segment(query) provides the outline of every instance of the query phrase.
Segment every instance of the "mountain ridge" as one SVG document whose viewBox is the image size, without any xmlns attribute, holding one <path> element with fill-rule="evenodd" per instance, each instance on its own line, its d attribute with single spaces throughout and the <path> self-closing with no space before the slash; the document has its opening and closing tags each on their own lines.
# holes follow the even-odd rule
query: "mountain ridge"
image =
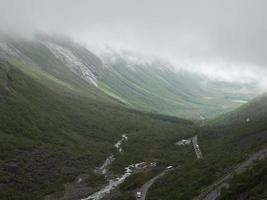
<svg viewBox="0 0 267 200">
<path fill-rule="evenodd" d="M 205 77 L 186 71 L 175 70 L 173 66 L 167 62 L 150 58 L 146 59 L 141 57 L 136 57 L 135 54 L 127 52 L 120 54 L 112 50 L 107 57 L 94 54 L 80 44 L 74 42 L 70 39 L 50 36 L 39 34 L 34 40 L 16 39 L 4 39 L 0 45 L 0 56 L 7 59 L 14 58 L 34 66 L 38 66 L 48 73 L 63 81 L 87 90 L 86 87 L 96 86 L 95 90 L 99 90 L 130 108 L 150 112 L 158 113 L 192 119 L 199 119 L 200 115 L 209 118 L 231 110 L 257 95 L 253 91 L 253 86 L 246 86 L 248 92 L 244 92 L 240 84 L 234 85 L 223 83 L 219 84 L 210 80 L 208 82 Z"/>
</svg>

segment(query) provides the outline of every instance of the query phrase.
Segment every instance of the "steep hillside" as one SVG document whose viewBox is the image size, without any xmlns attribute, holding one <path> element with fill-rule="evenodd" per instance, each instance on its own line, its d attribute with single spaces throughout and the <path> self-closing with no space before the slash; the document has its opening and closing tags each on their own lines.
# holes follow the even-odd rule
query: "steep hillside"
<svg viewBox="0 0 267 200">
<path fill-rule="evenodd" d="M 264 159 L 264 160 L 257 162 L 256 165 L 244 173 L 239 175 L 236 175 L 230 183 L 230 187 L 226 190 L 224 190 L 220 198 L 220 200 L 228 200 L 245 199 L 249 200 L 256 199 L 265 199 L 267 196 L 267 159 Z"/>
<path fill-rule="evenodd" d="M 266 103 L 265 96 L 256 99 L 237 110 L 221 118 L 223 123 L 208 124 L 198 128 L 190 121 L 174 117 L 155 114 L 160 113 L 197 118 L 201 115 L 210 116 L 230 110 L 239 105 L 240 100 L 249 100 L 255 93 L 247 92 L 240 85 L 206 81 L 204 77 L 184 71 L 175 72 L 171 66 L 167 66 L 159 61 L 140 62 L 135 60 L 129 63 L 129 58 L 116 55 L 113 61 L 99 58 L 81 46 L 66 39 L 40 36 L 35 40 L 5 39 L 0 45 L 0 168 L 0 199 L 20 200 L 43 199 L 49 200 L 85 198 L 104 188 L 110 182 L 105 173 L 97 173 L 107 158 L 117 157 L 110 164 L 109 169 L 112 180 L 124 173 L 126 167 L 143 162 L 155 166 L 131 175 L 111 194 L 113 199 L 135 199 L 134 194 L 135 190 L 152 177 L 161 172 L 170 164 L 175 168 L 156 182 L 149 191 L 148 199 L 184 199 L 191 199 L 254 152 L 267 146 Z M 197 159 L 191 145 L 177 146 L 176 141 L 189 138 L 198 134 L 199 145 L 204 159 Z M 132 108 L 152 112 L 147 114 Z M 254 89 L 249 85 L 244 88 Z M 127 140 L 123 145 L 121 141 Z"/>
<path fill-rule="evenodd" d="M 95 87 L 96 81 L 96 67 L 100 68 L 102 66 L 101 61 L 87 50 L 78 45 L 64 38 L 54 38 L 42 36 L 38 36 L 36 40 L 15 39 L 6 37 L 0 41 L 0 57 L 4 60 L 18 60 L 22 63 L 32 66 L 32 68 L 37 68 L 41 69 L 62 82 L 67 84 L 73 88 L 73 89 L 82 91 L 84 95 L 95 96 L 100 95 L 107 97 L 109 97 Z M 58 42 L 54 42 L 55 39 Z"/>
<path fill-rule="evenodd" d="M 211 124 L 219 126 L 223 126 L 228 125 L 228 126 L 238 124 L 246 125 L 250 123 L 260 123 L 260 122 L 264 123 L 267 119 L 267 94 L 264 94 L 254 99 L 248 103 L 233 111 L 229 113 L 220 116 L 216 118 L 210 122 Z"/>
<path fill-rule="evenodd" d="M 185 70 L 177 70 L 170 63 L 157 60 L 148 60 L 142 57 L 139 57 L 129 52 L 121 54 L 111 51 L 107 56 L 103 56 L 104 63 L 108 66 L 99 79 L 100 83 L 99 88 L 108 93 L 118 96 L 131 107 L 152 112 L 161 113 L 189 118 L 199 119 L 200 116 L 205 117 L 211 117 L 231 110 L 238 107 L 244 100 L 247 101 L 255 94 L 251 93 L 252 89 L 248 86 L 251 90 L 246 93 L 242 92 L 244 86 L 238 85 L 214 82 L 210 80 L 205 76 L 196 74 Z"/>
<path fill-rule="evenodd" d="M 157 59 L 148 59 L 131 52 L 127 52 L 119 53 L 112 50 L 108 53 L 101 53 L 97 56 L 83 46 L 76 43 L 67 38 L 56 36 L 53 37 L 40 34 L 35 38 L 31 40 L 2 37 L 0 44 L 0 57 L 7 59 L 14 58 L 23 62 L 34 66 L 38 66 L 49 74 L 66 83 L 82 91 L 86 95 L 93 93 L 99 95 L 104 93 L 111 99 L 121 103 L 127 107 L 144 111 L 194 119 L 211 117 L 234 109 L 249 100 L 257 94 L 253 85 L 230 84 L 223 82 L 215 82 L 203 76 L 184 70 L 178 70 L 173 66 L 167 62 Z"/>
<path fill-rule="evenodd" d="M 105 179 L 94 172 L 95 168 L 101 164 L 110 153 L 114 151 L 114 143 L 120 139 L 122 134 L 127 134 L 129 139 L 125 150 L 128 156 L 116 162 L 114 168 L 119 172 L 129 164 L 144 161 L 150 161 L 157 159 L 159 163 L 164 161 L 173 162 L 174 157 L 164 155 L 169 151 L 168 144 L 180 137 L 193 134 L 192 123 L 188 121 L 160 116 L 149 115 L 139 112 L 125 109 L 117 104 L 107 103 L 105 96 L 94 96 L 90 97 L 82 94 L 73 87 L 42 70 L 16 61 L 0 63 L 1 89 L 5 88 L 5 95 L 0 98 L 0 164 L 0 199 L 20 200 L 43 199 L 46 195 L 63 190 L 63 183 L 74 181 L 79 174 L 86 174 L 86 193 L 76 193 L 76 199 L 91 193 L 98 188 L 100 184 L 105 184 Z M 9 85 L 3 85 L 7 79 Z M 138 151 L 130 151 L 138 148 Z M 137 139 L 141 143 L 136 143 Z"/>
<path fill-rule="evenodd" d="M 267 146 L 267 118 L 261 117 L 248 123 L 229 120 L 231 124 L 210 125 L 201 127 L 197 130 L 198 136 L 198 143 L 203 155 L 203 160 L 193 161 L 189 162 L 183 160 L 178 169 L 162 178 L 153 185 L 149 192 L 148 198 L 149 200 L 168 199 L 192 199 L 207 189 L 207 187 L 228 174 L 237 166 L 256 152 L 266 148 Z M 263 188 L 266 184 L 266 180 L 264 178 L 264 160 L 263 163 L 258 165 L 253 171 L 249 171 L 242 175 L 242 174 L 233 179 L 229 191 L 226 190 L 221 199 L 236 199 L 248 196 L 248 199 L 259 199 L 267 193 Z M 259 113 L 265 108 L 260 106 L 253 109 L 254 112 Z M 261 99 L 265 99 L 265 97 L 261 97 L 254 100 L 249 104 L 253 105 Z M 258 191 L 260 195 L 255 195 Z M 260 171 L 254 171 L 258 169 Z M 263 176 L 263 179 L 259 177 Z"/>
</svg>

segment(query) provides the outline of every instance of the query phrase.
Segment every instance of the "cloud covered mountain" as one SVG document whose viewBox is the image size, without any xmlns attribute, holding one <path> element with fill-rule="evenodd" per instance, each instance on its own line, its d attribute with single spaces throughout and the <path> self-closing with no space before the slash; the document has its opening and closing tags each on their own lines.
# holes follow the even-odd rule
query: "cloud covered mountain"
<svg viewBox="0 0 267 200">
<path fill-rule="evenodd" d="M 5 60 L 16 59 L 25 63 L 29 63 L 47 72 L 51 75 L 64 82 L 73 86 L 77 86 L 84 89 L 92 88 L 99 93 L 104 93 L 127 107 L 145 111 L 189 118 L 199 119 L 199 117 L 211 117 L 231 110 L 246 102 L 257 94 L 256 89 L 256 84 L 244 84 L 213 80 L 204 75 L 184 69 L 178 69 L 172 64 L 162 59 L 149 57 L 128 51 L 119 51 L 110 48 L 104 51 L 93 53 L 83 46 L 74 42 L 68 38 L 57 36 L 49 36 L 42 34 L 38 34 L 34 40 L 20 39 L 13 39 L 10 37 L 2 37 L 0 44 L 0 56 Z"/>
</svg>

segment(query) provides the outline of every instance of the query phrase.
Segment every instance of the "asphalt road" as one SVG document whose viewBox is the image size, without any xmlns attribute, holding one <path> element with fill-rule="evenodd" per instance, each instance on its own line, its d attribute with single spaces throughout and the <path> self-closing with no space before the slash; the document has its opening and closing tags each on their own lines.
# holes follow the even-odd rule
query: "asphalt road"
<svg viewBox="0 0 267 200">
<path fill-rule="evenodd" d="M 229 186 L 229 182 L 232 177 L 233 177 L 235 173 L 238 174 L 242 173 L 248 169 L 248 167 L 249 167 L 254 164 L 255 161 L 260 160 L 266 157 L 267 157 L 267 148 L 265 148 L 255 153 L 248 158 L 248 159 L 237 166 L 236 166 L 234 170 L 226 175 L 208 187 L 207 188 L 207 189 L 198 196 L 192 199 L 195 200 L 216 200 L 216 198 L 220 195 L 222 188 L 226 188 Z"/>
<path fill-rule="evenodd" d="M 169 169 L 164 170 L 161 174 L 160 174 L 154 177 L 144 184 L 138 191 L 141 192 L 142 195 L 141 198 L 138 198 L 136 197 L 137 200 L 145 200 L 146 198 L 147 192 L 151 186 L 152 185 L 156 182 L 156 180 L 165 175 L 167 171 L 169 171 L 172 169 L 167 170 Z"/>
</svg>

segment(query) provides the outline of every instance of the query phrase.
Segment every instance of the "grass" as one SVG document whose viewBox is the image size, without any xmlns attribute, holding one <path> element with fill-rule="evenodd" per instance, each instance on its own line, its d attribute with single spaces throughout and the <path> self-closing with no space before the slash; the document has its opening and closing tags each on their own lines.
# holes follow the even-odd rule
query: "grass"
<svg viewBox="0 0 267 200">
<path fill-rule="evenodd" d="M 232 93 L 226 90 L 228 86 L 223 84 L 218 84 L 211 82 L 207 82 L 203 77 L 185 72 L 176 72 L 167 68 L 160 63 L 155 63 L 146 65 L 138 64 L 133 64 L 131 67 L 124 58 L 118 56 L 116 62 L 108 63 L 109 68 L 101 72 L 99 78 L 102 83 L 109 86 L 110 91 L 126 101 L 132 106 L 137 109 L 162 114 L 182 117 L 192 119 L 198 119 L 200 114 L 210 118 L 219 114 L 232 110 L 240 105 L 232 102 L 232 99 L 248 99 L 254 95 L 248 94 L 242 94 L 238 92 L 238 87 L 236 86 L 236 92 Z M 233 89 L 234 85 L 229 87 Z"/>
<path fill-rule="evenodd" d="M 249 157 L 254 152 L 266 147 L 267 143 L 267 125 L 260 120 L 243 126 L 243 124 L 237 124 L 230 126 L 222 126 L 218 127 L 214 126 L 209 126 L 203 127 L 198 130 L 199 145 L 204 156 L 204 160 L 196 160 L 191 155 L 193 149 L 184 150 L 185 154 L 180 159 L 179 166 L 173 173 L 163 177 L 153 185 L 148 195 L 148 200 L 161 199 L 167 200 L 170 199 L 191 199 L 197 195 L 213 182 L 224 175 L 242 161 Z"/>
<path fill-rule="evenodd" d="M 181 137 L 192 134 L 192 123 L 175 118 L 162 117 L 123 108 L 118 104 L 104 103 L 104 101 L 98 101 L 85 95 L 81 95 L 67 86 L 40 72 L 12 61 L 13 66 L 10 73 L 12 79 L 10 92 L 7 98 L 0 103 L 0 146 L 1 150 L 0 157 L 1 166 L 0 171 L 0 199 L 17 199 L 21 200 L 40 199 L 49 194 L 62 190 L 64 183 L 71 181 L 80 174 L 91 174 L 95 167 L 100 165 L 109 153 L 114 151 L 114 143 L 124 134 L 128 134 L 130 140 L 125 147 L 125 154 L 118 159 L 112 166 L 115 172 L 121 172 L 128 164 L 151 159 L 168 160 L 165 155 L 168 151 L 169 145 Z M 95 177 L 101 184 L 101 177 Z"/>
<path fill-rule="evenodd" d="M 208 185 L 220 177 L 251 153 L 265 146 L 267 142 L 266 129 L 266 105 L 263 100 L 259 99 L 254 102 L 251 107 L 244 106 L 237 112 L 233 112 L 231 117 L 219 118 L 221 123 L 203 127 L 198 129 L 192 122 L 167 115 L 193 117 L 203 113 L 214 114 L 220 113 L 225 105 L 230 110 L 237 105 L 227 106 L 233 97 L 244 97 L 237 94 L 221 94 L 224 86 L 218 86 L 218 90 L 204 90 L 201 86 L 201 77 L 192 77 L 185 74 L 177 76 L 170 70 L 162 71 L 135 65 L 136 71 L 129 71 L 123 60 L 112 66 L 112 70 L 103 70 L 100 61 L 85 50 L 63 42 L 65 47 L 72 48 L 73 52 L 87 63 L 94 63 L 97 68 L 95 73 L 99 73 L 99 89 L 87 83 L 69 71 L 65 65 L 57 59 L 39 42 L 14 41 L 11 43 L 32 60 L 31 64 L 24 64 L 16 60 L 10 60 L 11 69 L 10 74 L 11 79 L 9 95 L 0 101 L 0 199 L 19 200 L 43 199 L 46 195 L 64 190 L 64 183 L 72 181 L 80 174 L 87 174 L 89 178 L 85 181 L 89 186 L 96 188 L 104 182 L 103 177 L 94 174 L 93 170 L 102 163 L 111 152 L 115 153 L 114 143 L 124 134 L 128 135 L 129 139 L 127 143 L 123 145 L 124 153 L 118 157 L 112 164 L 111 169 L 114 173 L 121 173 L 125 167 L 130 164 L 144 161 L 149 162 L 157 162 L 159 167 L 153 171 L 148 171 L 130 177 L 120 188 L 117 194 L 117 199 L 133 199 L 131 191 L 134 187 L 138 187 L 167 165 L 176 166 L 174 171 L 158 180 L 150 189 L 148 199 L 190 199 L 198 194 Z M 173 144 L 179 140 L 196 134 L 199 136 L 199 144 L 204 156 L 204 160 L 196 160 L 192 146 L 179 147 Z M 1 84 L 6 77 L 4 65 L 0 63 L 0 78 Z M 250 123 L 243 123 L 248 113 L 252 117 Z M 205 100 L 201 98 L 204 94 L 213 97 L 212 100 Z M 147 113 L 130 109 L 131 108 L 147 111 Z M 233 118 L 242 119 L 234 122 Z M 160 112 L 166 115 L 156 115 Z"/>
<path fill-rule="evenodd" d="M 266 124 L 261 121 L 253 121 L 247 125 L 239 124 L 233 126 L 205 127 L 198 130 L 200 148 L 204 155 L 204 160 L 200 161 L 196 160 L 191 146 L 178 147 L 173 144 L 180 139 L 194 135 L 196 130 L 192 122 L 174 117 L 145 113 L 125 108 L 115 101 L 109 101 L 104 94 L 97 94 L 83 95 L 81 87 L 69 87 L 69 83 L 65 84 L 40 69 L 36 69 L 32 66 L 27 66 L 12 60 L 11 78 L 11 86 L 9 95 L 0 105 L 0 146 L 1 150 L 0 157 L 1 168 L 0 169 L 1 199 L 16 199 L 21 200 L 40 199 L 49 194 L 63 190 L 64 183 L 72 181 L 80 174 L 92 174 L 95 167 L 101 164 L 109 153 L 115 151 L 113 144 L 124 134 L 128 134 L 129 140 L 123 147 L 125 152 L 115 160 L 111 167 L 113 173 L 121 173 L 124 168 L 130 164 L 144 161 L 149 162 L 158 161 L 161 170 L 165 165 L 172 165 L 177 166 L 174 171 L 157 181 L 152 187 L 148 195 L 148 199 L 190 199 L 236 164 L 242 160 L 250 153 L 266 145 Z M 140 185 L 154 175 L 152 172 L 147 172 L 142 175 L 133 176 L 120 187 L 118 199 L 129 199 L 133 197 L 129 189 Z M 87 184 L 93 187 L 103 184 L 103 177 L 91 176 Z"/>
</svg>

